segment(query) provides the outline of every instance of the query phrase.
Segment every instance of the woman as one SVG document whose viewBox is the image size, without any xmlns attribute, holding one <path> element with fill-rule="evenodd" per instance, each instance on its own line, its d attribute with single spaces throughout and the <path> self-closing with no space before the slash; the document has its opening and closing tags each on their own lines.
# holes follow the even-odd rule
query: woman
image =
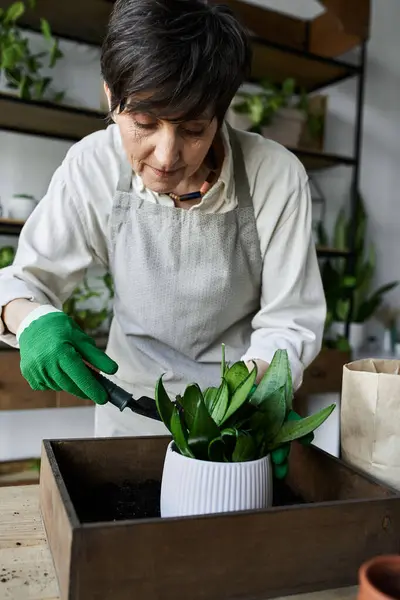
<svg viewBox="0 0 400 600">
<path fill-rule="evenodd" d="M 102 51 L 102 71 L 113 124 L 74 145 L 54 175 L 47 193 L 22 230 L 14 264 L 0 273 L 1 340 L 20 348 L 22 373 L 33 389 L 65 390 L 96 402 L 96 435 L 141 435 L 165 433 L 164 425 L 106 404 L 106 394 L 83 361 L 87 361 L 136 396 L 154 396 L 155 382 L 163 372 L 166 389 L 174 395 L 194 380 L 204 387 L 218 383 L 221 346 L 225 342 L 228 361 L 257 361 L 260 379 L 277 349 L 287 348 L 296 388 L 301 384 L 303 371 L 319 352 L 325 317 L 325 302 L 311 231 L 311 206 L 307 175 L 296 157 L 282 147 L 255 134 L 233 130 L 224 122 L 227 109 L 249 71 L 251 56 L 249 42 L 242 27 L 226 7 L 208 6 L 203 0 L 117 0 Z M 115 286 L 114 315 L 106 355 L 60 309 L 88 268 L 97 263 L 110 270 Z"/>
</svg>

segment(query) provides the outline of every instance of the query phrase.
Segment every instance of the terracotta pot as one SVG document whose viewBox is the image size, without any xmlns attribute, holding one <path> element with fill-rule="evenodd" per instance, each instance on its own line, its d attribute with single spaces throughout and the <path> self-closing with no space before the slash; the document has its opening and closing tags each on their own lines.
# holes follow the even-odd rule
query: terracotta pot
<svg viewBox="0 0 400 600">
<path fill-rule="evenodd" d="M 396 600 L 400 599 L 400 555 L 386 555 L 376 557 L 362 565 L 359 571 L 359 587 L 358 600 Z"/>
</svg>

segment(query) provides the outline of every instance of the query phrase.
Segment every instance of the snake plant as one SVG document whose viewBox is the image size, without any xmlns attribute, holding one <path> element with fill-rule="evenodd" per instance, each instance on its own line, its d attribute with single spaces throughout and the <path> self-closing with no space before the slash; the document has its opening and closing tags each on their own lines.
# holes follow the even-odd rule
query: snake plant
<svg viewBox="0 0 400 600">
<path fill-rule="evenodd" d="M 326 420 L 334 409 L 334 404 L 311 416 L 295 420 L 291 420 L 293 391 L 290 366 L 286 350 L 277 350 L 268 369 L 257 387 L 255 385 L 257 370 L 256 363 L 250 372 L 244 362 L 240 361 L 230 365 L 225 363 L 225 356 L 223 347 L 221 367 L 221 381 L 219 387 L 210 387 L 203 390 L 195 383 L 187 386 L 183 394 L 171 400 L 165 390 L 161 375 L 156 386 L 156 402 L 158 411 L 162 420 L 171 433 L 176 447 L 183 456 L 207 461 L 226 462 L 241 462 L 259 459 L 292 441 L 309 435 Z"/>
</svg>

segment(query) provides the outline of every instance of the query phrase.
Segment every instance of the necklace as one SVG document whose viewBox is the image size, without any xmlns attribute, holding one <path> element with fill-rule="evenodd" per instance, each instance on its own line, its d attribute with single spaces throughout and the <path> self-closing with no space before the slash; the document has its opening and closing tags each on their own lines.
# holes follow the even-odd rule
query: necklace
<svg viewBox="0 0 400 600">
<path fill-rule="evenodd" d="M 199 191 L 191 192 L 180 196 L 171 192 L 167 194 L 169 197 L 175 201 L 183 202 L 202 198 L 210 189 L 212 185 L 217 167 L 217 163 L 214 149 L 215 148 L 211 147 L 207 159 L 211 164 L 210 171 L 205 181 L 201 187 Z"/>
<path fill-rule="evenodd" d="M 211 187 L 213 172 L 211 171 L 208 177 L 201 187 L 199 191 L 191 192 L 180 196 L 171 192 L 167 194 L 172 200 L 181 202 L 188 201 L 201 198 L 208 192 Z"/>
</svg>

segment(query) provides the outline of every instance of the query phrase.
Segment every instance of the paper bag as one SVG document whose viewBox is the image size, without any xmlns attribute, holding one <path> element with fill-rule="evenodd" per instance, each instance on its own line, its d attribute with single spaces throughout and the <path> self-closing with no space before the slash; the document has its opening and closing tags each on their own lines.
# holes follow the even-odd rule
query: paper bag
<svg viewBox="0 0 400 600">
<path fill-rule="evenodd" d="M 342 459 L 385 484 L 400 490 L 400 360 L 391 360 L 366 359 L 352 362 L 344 366 L 343 375 L 341 409 L 341 441 Z"/>
</svg>

